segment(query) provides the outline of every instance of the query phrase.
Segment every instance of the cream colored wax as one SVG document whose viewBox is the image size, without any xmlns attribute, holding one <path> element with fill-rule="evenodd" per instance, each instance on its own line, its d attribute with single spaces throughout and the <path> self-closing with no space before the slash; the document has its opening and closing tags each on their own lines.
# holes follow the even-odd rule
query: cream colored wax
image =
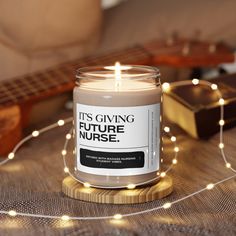
<svg viewBox="0 0 236 236">
<path fill-rule="evenodd" d="M 133 73 L 129 78 L 129 74 L 121 75 L 117 82 L 117 78 L 104 75 L 104 78 L 101 78 L 103 73 L 99 74 L 99 78 L 95 78 L 94 74 L 87 73 L 85 78 L 79 78 L 79 85 L 74 88 L 73 96 L 74 102 L 74 115 L 76 131 L 76 141 L 79 138 L 79 125 L 77 124 L 80 107 L 78 104 L 87 105 L 91 106 L 90 112 L 93 113 L 93 107 L 117 107 L 120 111 L 124 108 L 135 107 L 140 107 L 155 104 L 161 104 L 161 94 L 162 96 L 161 88 L 157 79 L 153 77 L 153 73 L 149 71 L 145 74 L 145 66 L 143 74 L 136 77 Z M 90 168 L 89 173 L 83 170 L 77 165 L 80 158 L 80 145 L 76 142 L 76 175 L 79 180 L 100 187 L 115 187 L 126 186 L 129 184 L 137 184 L 145 182 L 156 177 L 158 169 L 151 171 L 153 172 L 142 174 L 132 173 L 132 168 L 128 169 L 131 170 L 125 174 L 126 168 L 110 170 L 110 172 L 103 168 L 103 172 L 98 174 L 93 174 L 97 170 Z M 160 133 L 157 139 L 157 145 L 160 154 Z M 146 129 L 147 124 L 143 123 L 136 129 L 142 128 Z M 155 154 L 155 150 L 150 154 L 152 159 Z M 159 162 L 161 156 L 155 156 L 158 162 Z M 160 122 L 160 117 L 153 122 Z M 121 149 L 115 151 L 124 152 L 126 151 Z M 135 138 L 136 133 L 133 131 L 133 138 Z M 124 134 L 121 134 L 121 139 Z M 113 143 L 115 148 L 116 143 Z M 150 75 L 153 78 L 149 78 Z M 159 163 L 158 164 L 159 169 Z"/>
</svg>

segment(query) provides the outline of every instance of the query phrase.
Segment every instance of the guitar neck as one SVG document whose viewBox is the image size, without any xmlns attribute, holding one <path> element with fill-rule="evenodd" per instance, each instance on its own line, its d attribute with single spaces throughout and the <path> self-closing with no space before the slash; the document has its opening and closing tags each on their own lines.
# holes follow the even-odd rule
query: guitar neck
<svg viewBox="0 0 236 236">
<path fill-rule="evenodd" d="M 145 49 L 140 46 L 136 46 L 122 51 L 110 53 L 105 55 L 92 57 L 88 57 L 75 61 L 63 64 L 53 68 L 48 69 L 43 72 L 39 72 L 13 79 L 8 81 L 4 81 L 0 83 L 0 107 L 5 106 L 9 106 L 15 104 L 20 104 L 28 102 L 28 101 L 33 102 L 39 101 L 47 97 L 59 94 L 68 91 L 72 90 L 74 86 L 75 76 L 75 72 L 78 68 L 87 66 L 106 65 L 110 65 L 115 63 L 113 62 L 119 61 L 123 64 L 147 64 L 150 62 L 151 56 Z"/>
<path fill-rule="evenodd" d="M 222 63 L 234 61 L 234 55 L 232 51 L 228 46 L 221 44 L 215 44 L 204 42 L 184 40 L 167 41 L 159 40 L 142 45 L 138 45 L 134 47 L 119 51 L 85 58 L 62 64 L 56 67 L 48 69 L 43 72 L 39 72 L 13 79 L 9 81 L 0 82 L 0 107 L 16 104 L 21 104 L 27 102 L 33 102 L 41 100 L 48 97 L 72 90 L 74 86 L 75 76 L 75 70 L 81 67 L 101 65 L 112 65 L 117 61 L 121 62 L 121 64 L 168 65 L 177 67 L 214 66 Z"/>
</svg>

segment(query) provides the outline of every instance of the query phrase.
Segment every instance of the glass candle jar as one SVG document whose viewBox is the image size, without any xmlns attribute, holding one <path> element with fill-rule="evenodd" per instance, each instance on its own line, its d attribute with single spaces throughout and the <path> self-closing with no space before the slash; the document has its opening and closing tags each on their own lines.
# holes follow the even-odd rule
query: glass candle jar
<svg viewBox="0 0 236 236">
<path fill-rule="evenodd" d="M 74 108 L 75 142 L 76 151 L 75 156 L 75 176 L 81 181 L 97 187 L 106 188 L 118 188 L 130 185 L 139 185 L 148 181 L 156 177 L 160 167 L 161 139 L 160 135 L 161 125 L 161 106 L 162 94 L 159 75 L 159 70 L 153 67 L 143 66 L 124 66 L 117 63 L 115 66 L 99 67 L 88 67 L 79 69 L 76 76 L 77 80 L 73 93 Z"/>
</svg>

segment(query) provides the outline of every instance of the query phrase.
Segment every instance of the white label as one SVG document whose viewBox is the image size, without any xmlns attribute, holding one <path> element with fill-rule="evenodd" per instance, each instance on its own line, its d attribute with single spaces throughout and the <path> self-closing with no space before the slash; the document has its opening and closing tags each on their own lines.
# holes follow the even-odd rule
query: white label
<svg viewBox="0 0 236 236">
<path fill-rule="evenodd" d="M 159 170 L 160 146 L 160 103 L 156 104 L 143 106 L 123 107 L 108 107 L 84 105 L 76 103 L 75 112 L 76 126 L 77 167 L 80 171 L 97 175 L 120 176 L 125 176 L 145 174 Z"/>
</svg>

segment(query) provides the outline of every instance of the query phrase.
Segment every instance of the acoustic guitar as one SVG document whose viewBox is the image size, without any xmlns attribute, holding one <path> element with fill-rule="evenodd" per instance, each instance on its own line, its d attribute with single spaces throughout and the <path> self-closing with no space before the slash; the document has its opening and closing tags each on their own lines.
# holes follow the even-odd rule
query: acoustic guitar
<svg viewBox="0 0 236 236">
<path fill-rule="evenodd" d="M 163 65 L 178 67 L 202 67 L 215 66 L 221 63 L 234 62 L 234 55 L 232 50 L 227 46 L 221 43 L 211 43 L 182 39 L 172 40 L 162 41 L 153 41 L 149 43 L 132 47 L 124 50 L 112 52 L 102 55 L 97 55 L 88 57 L 65 63 L 53 68 L 5 81 L 0 82 L 0 155 L 7 155 L 22 137 L 22 129 L 28 124 L 30 111 L 34 103 L 55 95 L 67 92 L 72 90 L 74 86 L 74 75 L 76 70 L 80 67 L 96 65 L 110 65 L 117 61 L 123 64 Z"/>
</svg>

